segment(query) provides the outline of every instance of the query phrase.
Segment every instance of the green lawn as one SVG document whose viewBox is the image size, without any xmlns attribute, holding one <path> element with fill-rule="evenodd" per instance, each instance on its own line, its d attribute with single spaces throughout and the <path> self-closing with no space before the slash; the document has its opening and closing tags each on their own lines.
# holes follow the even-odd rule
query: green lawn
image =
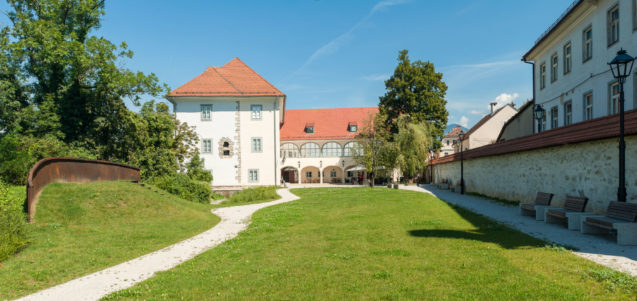
<svg viewBox="0 0 637 301">
<path fill-rule="evenodd" d="M 189 202 L 170 195 L 157 193 L 139 185 L 127 182 L 95 182 L 86 184 L 56 183 L 46 186 L 40 197 L 36 217 L 37 222 L 27 226 L 29 245 L 16 255 L 0 263 L 0 300 L 10 299 L 28 294 L 126 261 L 188 238 L 211 228 L 220 220 L 210 212 L 211 205 Z"/>
<path fill-rule="evenodd" d="M 217 208 L 246 205 L 268 202 L 280 199 L 280 197 L 275 191 L 280 188 L 276 186 L 260 186 L 262 187 L 247 188 L 237 193 L 236 193 L 226 200 L 218 204 L 213 205 L 214 208 Z"/>
<path fill-rule="evenodd" d="M 282 300 L 345 300 L 356 299 L 379 300 L 465 299 L 472 300 L 580 300 L 592 299 L 621 300 L 634 299 L 636 283 L 635 279 L 580 258 L 559 247 L 546 247 L 545 243 L 465 210 L 453 207 L 427 194 L 378 188 L 327 188 L 323 189 L 294 189 L 294 193 L 300 196 L 300 200 L 267 208 L 254 213 L 251 226 L 237 237 L 169 271 L 159 273 L 154 277 L 129 289 L 112 294 L 106 299 L 176 299 L 197 300 L 212 299 L 253 300 L 271 299 Z"/>
</svg>

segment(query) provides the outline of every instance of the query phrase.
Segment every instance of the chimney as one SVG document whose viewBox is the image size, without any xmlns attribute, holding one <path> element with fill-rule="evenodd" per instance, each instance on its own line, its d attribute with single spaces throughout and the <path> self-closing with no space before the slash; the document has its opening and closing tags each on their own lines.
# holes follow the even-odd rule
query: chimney
<svg viewBox="0 0 637 301">
<path fill-rule="evenodd" d="M 494 108 L 497 104 L 497 102 L 491 102 L 490 104 L 491 114 L 495 113 L 494 112 Z"/>
</svg>

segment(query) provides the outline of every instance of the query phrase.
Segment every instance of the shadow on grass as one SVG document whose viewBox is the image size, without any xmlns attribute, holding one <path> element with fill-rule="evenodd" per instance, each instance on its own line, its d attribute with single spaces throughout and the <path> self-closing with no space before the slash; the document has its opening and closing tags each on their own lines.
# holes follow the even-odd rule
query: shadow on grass
<svg viewBox="0 0 637 301">
<path fill-rule="evenodd" d="M 421 229 L 407 231 L 411 236 L 418 237 L 424 237 L 447 238 L 472 240 L 490 243 L 494 243 L 499 245 L 503 248 L 512 249 L 527 247 L 533 248 L 546 246 L 546 242 L 532 237 L 528 235 L 493 221 L 485 217 L 456 206 L 451 205 L 450 207 L 459 214 L 462 218 L 470 223 L 477 229 L 469 230 L 445 229 Z"/>
</svg>

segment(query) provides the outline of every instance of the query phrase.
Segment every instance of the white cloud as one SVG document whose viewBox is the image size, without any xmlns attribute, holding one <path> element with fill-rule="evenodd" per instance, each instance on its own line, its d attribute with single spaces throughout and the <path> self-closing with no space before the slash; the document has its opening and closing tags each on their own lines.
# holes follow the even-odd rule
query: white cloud
<svg viewBox="0 0 637 301">
<path fill-rule="evenodd" d="M 331 54 L 337 52 L 351 37 L 353 32 L 355 31 L 368 20 L 378 11 L 385 9 L 385 8 L 401 4 L 407 2 L 407 0 L 386 0 L 378 3 L 371 9 L 369 13 L 352 27 L 348 30 L 331 41 L 316 50 L 305 62 L 297 71 L 298 72 L 304 69 L 308 66 L 313 62 L 323 56 Z"/>
<path fill-rule="evenodd" d="M 467 126 L 468 128 L 468 124 L 469 120 L 466 116 L 462 116 L 459 121 L 458 123 L 462 126 L 466 128 Z"/>
<path fill-rule="evenodd" d="M 496 105 L 496 109 L 512 102 L 518 98 L 519 98 L 519 94 L 517 93 L 508 94 L 506 93 L 501 93 L 501 94 L 497 96 L 494 100 L 494 102 L 498 103 Z"/>
<path fill-rule="evenodd" d="M 480 110 L 472 110 L 471 109 L 470 114 L 475 115 L 484 115 L 485 113 L 484 111 Z"/>
<path fill-rule="evenodd" d="M 386 74 L 372 74 L 364 76 L 363 75 L 362 79 L 370 81 L 383 81 L 389 79 L 390 75 Z"/>
</svg>

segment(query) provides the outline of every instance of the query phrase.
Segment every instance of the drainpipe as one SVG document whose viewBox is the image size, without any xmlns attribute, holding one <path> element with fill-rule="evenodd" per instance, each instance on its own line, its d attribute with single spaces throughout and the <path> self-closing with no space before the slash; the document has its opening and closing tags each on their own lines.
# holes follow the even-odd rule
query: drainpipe
<svg viewBox="0 0 637 301">
<path fill-rule="evenodd" d="M 277 141 L 276 139 L 277 133 L 276 114 L 278 110 L 277 102 L 279 98 L 275 97 L 273 104 L 273 136 L 274 169 L 274 184 L 275 186 L 281 184 L 279 183 L 281 182 L 277 183 L 277 174 L 279 173 L 278 166 L 278 162 L 276 154 L 278 153 L 276 152 L 277 146 Z"/>
<path fill-rule="evenodd" d="M 533 88 L 532 95 L 533 99 L 532 112 L 535 108 L 536 102 L 536 94 L 535 73 L 535 62 L 526 60 L 526 57 L 523 57 L 522 60 L 524 63 L 531 64 L 532 66 L 532 90 Z M 535 134 L 535 119 L 533 115 L 531 119 L 532 121 L 531 123 L 532 133 Z"/>
</svg>

